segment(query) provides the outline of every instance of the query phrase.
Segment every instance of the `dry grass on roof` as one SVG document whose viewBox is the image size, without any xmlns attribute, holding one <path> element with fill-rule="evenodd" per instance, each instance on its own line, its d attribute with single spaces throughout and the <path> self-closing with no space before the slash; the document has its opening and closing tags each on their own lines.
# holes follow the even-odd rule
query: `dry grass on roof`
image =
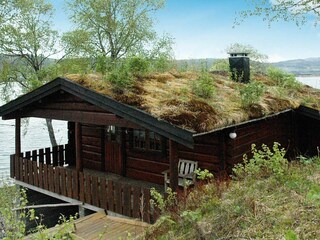
<svg viewBox="0 0 320 240">
<path fill-rule="evenodd" d="M 181 73 L 174 71 L 174 72 L 150 74 L 146 76 L 137 78 L 134 83 L 133 87 L 125 90 L 121 93 L 113 91 L 112 84 L 101 75 L 94 74 L 82 75 L 66 75 L 66 77 L 80 84 L 97 92 L 111 97 L 118 101 L 132 106 L 145 111 L 157 118 L 165 120 L 175 125 L 198 133 L 210 131 L 218 128 L 262 117 L 288 109 L 294 109 L 302 105 L 320 110 L 320 91 L 307 86 L 303 86 L 298 89 L 288 89 L 277 86 L 267 76 L 261 75 L 252 76 L 253 80 L 263 83 L 265 87 L 265 92 L 259 101 L 244 108 L 241 103 L 241 98 L 239 90 L 244 84 L 231 81 L 226 74 L 211 74 L 215 91 L 214 96 L 208 99 L 203 99 L 194 94 L 192 87 L 194 82 L 199 78 L 199 73 L 191 72 Z"/>
</svg>

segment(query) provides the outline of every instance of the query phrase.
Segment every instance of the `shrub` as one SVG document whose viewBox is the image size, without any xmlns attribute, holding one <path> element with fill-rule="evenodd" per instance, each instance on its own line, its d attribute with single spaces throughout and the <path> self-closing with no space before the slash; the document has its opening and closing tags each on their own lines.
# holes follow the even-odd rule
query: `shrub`
<svg viewBox="0 0 320 240">
<path fill-rule="evenodd" d="M 222 71 L 229 72 L 230 70 L 228 59 L 219 59 L 215 61 L 212 66 L 210 70 L 213 71 Z"/>
<path fill-rule="evenodd" d="M 159 72 L 165 72 L 170 70 L 171 69 L 172 69 L 173 62 L 172 59 L 171 59 L 166 56 L 160 56 L 156 58 L 152 61 L 153 69 L 154 71 Z"/>
<path fill-rule="evenodd" d="M 246 108 L 254 104 L 259 102 L 265 90 L 265 86 L 261 83 L 254 81 L 253 82 L 246 84 L 241 88 L 240 89 L 241 103 L 244 108 Z"/>
<path fill-rule="evenodd" d="M 197 175 L 197 179 L 202 180 L 209 180 L 213 178 L 213 174 L 211 173 L 206 169 L 202 170 L 200 168 L 195 170 L 195 174 Z"/>
<path fill-rule="evenodd" d="M 284 151 L 277 142 L 271 150 L 264 146 L 261 150 L 254 150 L 257 169 L 250 159 L 250 164 L 244 165 L 241 169 L 241 180 L 236 179 L 225 182 L 213 181 L 203 187 L 195 186 L 188 195 L 187 199 L 178 202 L 179 209 L 175 212 L 177 217 L 172 217 L 172 212 L 166 212 L 149 231 L 144 239 L 273 239 L 317 239 L 320 234 L 319 224 L 320 204 L 320 188 L 319 184 L 320 164 L 319 156 L 309 159 L 304 159 L 303 163 L 297 161 L 287 162 L 284 157 Z"/>
<path fill-rule="evenodd" d="M 104 74 L 107 72 L 107 64 L 108 60 L 106 56 L 102 55 L 98 55 L 96 61 L 96 71 L 101 73 Z"/>
<path fill-rule="evenodd" d="M 150 69 L 150 63 L 146 58 L 139 56 L 135 56 L 127 59 L 128 69 L 133 75 L 143 75 L 147 73 Z"/>
<path fill-rule="evenodd" d="M 177 201 L 177 196 L 176 192 L 173 192 L 171 188 L 167 188 L 166 194 L 167 192 L 167 196 L 165 199 L 162 194 L 158 192 L 155 188 L 151 188 L 150 191 L 150 193 L 153 199 L 150 200 L 150 203 L 158 208 L 161 212 L 161 213 L 165 213 L 169 211 L 170 209 L 176 205 Z"/>
<path fill-rule="evenodd" d="M 25 211 L 20 211 L 17 215 L 17 212 L 11 209 L 22 207 L 21 208 L 25 207 L 27 203 L 26 196 L 26 191 L 23 189 L 19 190 L 18 188 L 7 183 L 0 179 L 1 186 L 0 191 L 0 231 L 1 229 L 0 235 L 0 239 L 23 239 L 25 232 L 25 222 L 23 221 L 29 214 Z"/>
<path fill-rule="evenodd" d="M 196 96 L 207 99 L 213 97 L 213 96 L 215 92 L 215 88 L 213 84 L 213 80 L 209 73 L 203 71 L 197 80 L 193 82 L 192 86 L 192 90 Z"/>
<path fill-rule="evenodd" d="M 116 66 L 107 76 L 107 80 L 111 83 L 115 92 L 122 93 L 124 90 L 129 89 L 131 88 L 134 82 L 134 81 L 133 77 L 128 68 L 127 65 L 122 63 L 120 66 Z"/>
<path fill-rule="evenodd" d="M 286 72 L 280 69 L 272 67 L 267 70 L 267 76 L 272 80 L 279 86 L 285 88 L 296 89 L 298 89 L 303 85 L 297 81 L 294 75 Z"/>
<path fill-rule="evenodd" d="M 234 174 L 237 179 L 242 179 L 247 176 L 250 176 L 256 178 L 263 177 L 267 177 L 273 174 L 277 177 L 281 177 L 288 168 L 288 160 L 284 157 L 286 152 L 282 147 L 281 149 L 279 143 L 275 142 L 271 151 L 269 147 L 264 144 L 262 144 L 261 150 L 257 150 L 255 144 L 253 144 L 251 149 L 253 156 L 249 161 L 247 155 L 244 155 L 244 162 L 236 165 L 233 169 Z"/>
</svg>

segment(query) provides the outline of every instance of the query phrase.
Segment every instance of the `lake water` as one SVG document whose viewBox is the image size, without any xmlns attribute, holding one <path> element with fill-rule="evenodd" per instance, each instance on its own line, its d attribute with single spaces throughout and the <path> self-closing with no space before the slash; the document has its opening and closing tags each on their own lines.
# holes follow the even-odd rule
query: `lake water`
<svg viewBox="0 0 320 240">
<path fill-rule="evenodd" d="M 320 89 L 320 76 L 305 76 L 301 77 L 297 77 L 297 80 L 305 84 L 313 87 L 316 88 Z"/>
<path fill-rule="evenodd" d="M 24 123 L 22 128 L 21 147 L 23 152 L 41 148 L 50 147 L 51 145 L 44 119 L 34 118 L 30 118 L 29 122 L 28 124 Z M 0 178 L 5 178 L 9 176 L 10 164 L 10 155 L 15 152 L 15 135 L 14 120 L 8 120 L 4 121 L 0 118 Z M 67 122 L 63 121 L 53 121 L 56 137 L 58 144 L 66 144 L 67 140 Z"/>
<path fill-rule="evenodd" d="M 21 144 L 22 142 L 22 151 L 28 151 L 47 147 L 51 146 L 47 130 L 45 123 L 45 120 L 36 118 L 31 118 L 28 125 L 23 128 L 22 132 L 26 132 L 22 137 Z M 3 177 L 9 176 L 10 164 L 9 160 L 9 156 L 15 152 L 15 144 L 14 137 L 15 133 L 14 124 L 14 120 L 10 120 L 4 121 L 0 117 L 0 178 Z M 67 123 L 64 121 L 53 121 L 55 131 L 58 144 L 66 144 L 67 140 Z M 297 77 L 297 79 L 303 83 L 311 86 L 320 89 L 320 76 L 315 77 Z M 1 101 L 0 105 L 2 105 Z"/>
</svg>

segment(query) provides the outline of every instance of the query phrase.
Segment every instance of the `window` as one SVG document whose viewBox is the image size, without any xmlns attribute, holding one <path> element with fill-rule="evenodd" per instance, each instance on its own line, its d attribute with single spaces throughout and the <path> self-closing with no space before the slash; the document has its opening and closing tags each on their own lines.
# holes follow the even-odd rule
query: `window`
<svg viewBox="0 0 320 240">
<path fill-rule="evenodd" d="M 160 135 L 153 132 L 149 132 L 149 149 L 152 150 L 161 151 L 161 139 Z"/>
<path fill-rule="evenodd" d="M 133 147 L 135 148 L 144 149 L 146 145 L 146 135 L 144 130 L 140 130 L 134 129 L 133 132 Z"/>
<path fill-rule="evenodd" d="M 133 148 L 146 150 L 157 151 L 162 151 L 162 137 L 158 134 L 154 132 L 146 130 L 142 130 L 134 129 L 133 132 L 133 139 L 132 144 Z"/>
<path fill-rule="evenodd" d="M 108 125 L 105 129 L 106 135 L 107 140 L 110 141 L 116 141 L 120 140 L 118 139 L 119 133 L 118 135 L 118 130 L 115 126 L 111 125 L 109 127 Z"/>
</svg>

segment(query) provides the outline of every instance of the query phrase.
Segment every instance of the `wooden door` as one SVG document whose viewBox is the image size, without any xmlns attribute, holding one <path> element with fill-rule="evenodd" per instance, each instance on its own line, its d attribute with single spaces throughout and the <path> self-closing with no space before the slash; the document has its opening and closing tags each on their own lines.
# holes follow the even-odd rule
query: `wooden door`
<svg viewBox="0 0 320 240">
<path fill-rule="evenodd" d="M 122 173 L 122 161 L 121 146 L 119 143 L 112 141 L 106 143 L 105 153 L 105 157 L 106 165 L 105 163 L 106 169 L 104 169 L 108 172 L 109 172 L 121 175 Z"/>
</svg>

